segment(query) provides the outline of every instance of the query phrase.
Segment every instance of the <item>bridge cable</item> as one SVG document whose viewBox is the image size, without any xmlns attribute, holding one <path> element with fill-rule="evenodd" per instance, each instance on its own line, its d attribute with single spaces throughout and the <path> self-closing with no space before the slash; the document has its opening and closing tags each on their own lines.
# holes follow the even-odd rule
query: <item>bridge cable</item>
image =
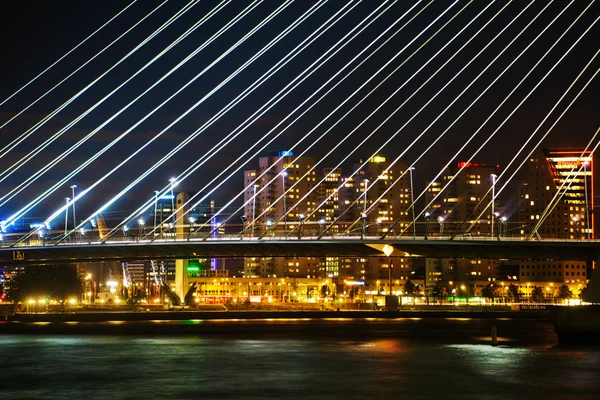
<svg viewBox="0 0 600 400">
<path fill-rule="evenodd" d="M 372 116 L 380 109 L 450 44 L 473 22 L 484 12 L 490 7 L 493 2 L 491 2 L 466 25 L 411 76 L 347 135 L 331 149 L 325 157 L 330 154 L 362 126 Z M 470 3 L 470 1 L 441 27 L 428 39 L 389 74 L 373 89 L 365 96 L 349 111 L 343 116 L 322 135 L 318 140 L 333 129 L 344 118 L 378 88 L 391 77 L 408 61 L 462 12 Z M 391 116 L 391 115 L 370 134 L 339 162 L 337 166 L 333 167 L 332 172 L 345 161 L 373 135 Z M 430 80 L 455 56 L 467 45 L 465 44 L 418 89 L 414 91 L 402 105 L 392 113 L 392 115 L 409 100 Z M 318 183 L 293 205 L 289 209 L 293 209 L 297 206 L 328 178 L 332 174 L 329 173 L 318 182 Z M 290 186 L 279 198 L 274 201 L 275 204 L 280 200 L 302 180 L 314 170 L 320 162 L 313 166 L 295 183 Z M 287 215 L 288 210 L 284 210 L 285 214 L 278 219 L 259 236 L 259 240 L 274 229 L 277 224 Z M 466 42 L 468 43 L 506 7 L 506 4 L 502 9 L 475 34 Z M 306 219 L 307 221 L 321 206 L 317 206 L 313 212 L 309 213 Z M 386 64 L 377 72 L 373 76 L 377 75 L 380 72 L 388 65 Z M 294 225 L 289 232 L 291 234 L 297 225 Z M 389 63 L 401 53 L 405 49 L 402 49 Z M 263 211 L 257 218 L 260 218 L 267 211 Z M 309 148 L 316 144 L 315 140 L 309 147 Z M 272 179 L 265 187 L 272 183 Z M 247 201 L 242 207 L 248 204 Z M 363 87 L 361 86 L 355 93 Z"/>
<path fill-rule="evenodd" d="M 495 199 L 506 187 L 533 153 L 541 144 L 570 108 L 591 82 L 597 73 L 589 80 L 565 109 L 557 118 L 550 128 L 547 131 L 539 140 L 529 153 L 524 157 L 519 165 L 515 167 L 512 174 L 501 188 L 497 189 Z M 556 103 L 550 112 L 546 116 L 507 165 L 505 169 L 499 174 L 498 181 L 504 174 L 508 173 L 508 168 L 516 161 L 518 156 L 525 148 L 530 141 L 534 138 L 538 131 L 543 125 L 577 81 L 580 76 L 575 80 L 563 95 Z M 471 214 L 465 219 L 452 235 L 451 240 L 456 236 L 462 227 L 473 214 Z M 474 220 L 477 220 L 481 218 L 489 206 L 489 204 L 482 210 L 481 214 Z M 484 200 L 491 192 L 490 188 L 483 197 Z M 481 200 L 474 209 L 478 209 L 483 202 L 483 200 Z M 584 69 L 580 74 L 580 75 L 586 70 L 589 64 L 584 67 Z M 474 225 L 468 227 L 467 232 L 471 230 Z"/>
<path fill-rule="evenodd" d="M 550 2 L 528 23 L 508 45 L 490 62 L 486 66 L 477 77 L 471 80 L 468 86 L 457 96 L 455 96 L 453 101 L 418 135 L 390 165 L 388 168 L 392 166 L 417 143 L 417 142 L 443 115 L 491 66 L 516 40 L 544 11 L 552 3 Z M 508 25 L 507 25 L 490 40 L 486 44 L 470 61 L 431 98 L 404 124 L 393 134 L 386 141 L 374 154 L 374 156 L 380 151 L 441 93 L 475 60 L 511 25 L 517 20 L 532 3 L 529 3 L 518 15 L 514 17 Z M 361 199 L 357 199 L 347 208 L 319 234 L 318 239 L 322 238 L 345 214 L 351 208 Z M 364 167 L 364 163 L 350 175 L 350 179 L 357 174 Z M 441 137 L 438 137 L 420 157 L 432 147 Z M 397 183 L 406 173 L 405 170 L 393 184 Z M 337 187 L 337 191 L 342 188 L 343 184 Z M 317 207 L 319 208 L 326 202 L 324 201 Z M 394 226 L 391 226 L 388 231 L 392 230 Z M 334 194 L 331 194 L 328 199 Z"/>
<path fill-rule="evenodd" d="M 285 65 L 295 57 L 295 56 L 300 53 L 295 51 L 299 48 L 302 47 L 299 51 L 303 50 L 321 35 L 324 31 L 317 36 L 312 39 L 311 38 L 315 35 L 311 35 L 307 38 L 291 52 L 279 62 L 274 66 L 257 81 L 263 80 L 258 85 L 262 84 L 262 83 Z M 259 86 L 252 87 L 254 84 L 239 96 L 220 112 L 221 115 L 217 115 L 210 120 L 195 132 L 194 135 L 199 134 L 209 126 L 225 112 L 244 98 L 248 94 L 254 90 Z M 219 143 L 206 153 L 183 173 L 175 180 L 179 183 L 182 180 L 189 176 L 192 172 L 198 168 L 198 164 L 208 157 L 209 159 L 215 153 L 210 154 L 215 148 L 228 139 L 234 133 L 232 132 Z M 109 234 L 109 236 L 113 234 L 122 225 L 128 222 L 128 220 L 139 212 L 143 212 L 150 207 L 155 198 L 154 197 L 148 201 L 128 218 L 112 230 Z M 177 151 L 183 146 L 187 144 L 187 142 L 184 142 L 171 152 L 168 156 L 169 157 Z M 330 26 L 325 29 L 327 30 L 341 18 L 348 13 L 352 9 L 349 9 Z M 171 186 L 167 186 L 160 191 L 156 191 L 159 193 L 165 192 Z M 241 126 L 243 126 L 249 119 L 253 118 L 256 113 L 255 113 L 245 121 Z M 319 30 L 320 30 L 330 22 L 328 20 Z M 279 95 L 280 94 L 276 94 L 267 104 Z M 336 15 L 340 13 L 343 10 L 340 10 Z M 310 40 L 309 44 L 304 44 Z M 335 16 L 329 19 L 331 21 Z M 318 33 L 317 29 L 314 33 Z M 193 138 L 188 138 L 189 140 L 194 139 Z M 240 128 L 239 126 L 234 131 Z M 238 133 L 236 136 L 240 134 Z M 153 230 L 151 233 L 155 231 Z"/>
<path fill-rule="evenodd" d="M 241 13 L 235 17 L 210 38 L 143 92 L 100 125 L 61 154 L 45 166 L 41 168 L 0 198 L 0 207 L 4 205 L 50 169 L 90 139 L 103 128 L 124 112 L 132 105 L 180 68 L 184 64 L 213 42 L 227 30 L 238 22 L 254 8 L 255 8 L 259 0 L 256 0 Z M 105 96 L 103 100 L 108 98 L 132 79 L 165 54 L 225 7 L 232 0 L 223 0 L 220 4 L 211 11 L 147 63 L 126 81 Z M 156 112 L 164 103 L 147 114 L 132 127 L 120 135 L 109 144 L 76 168 L 70 171 L 61 181 L 68 180 L 85 168 L 130 133 L 134 128 L 138 126 Z"/>
<path fill-rule="evenodd" d="M 111 95 L 108 95 L 95 104 L 53 135 L 8 168 L 0 172 L 0 183 L 10 176 L 47 147 L 59 138 L 66 132 L 102 104 Z M 183 11 L 180 11 L 166 23 L 161 26 L 161 27 L 112 66 L 61 106 L 54 112 L 50 118 L 46 118 L 43 123 L 39 124 L 33 129 L 27 130 L 28 134 L 19 143 L 36 131 L 61 110 L 74 101 L 86 91 L 129 57 L 155 37 L 186 12 L 190 10 L 199 0 L 192 0 L 193 4 Z M 132 76 L 121 85 L 115 91 L 134 78 Z M 15 147 L 18 143 L 11 148 Z"/>
<path fill-rule="evenodd" d="M 162 27 L 150 36 L 114 65 L 98 78 L 74 95 L 60 106 L 36 123 L 0 150 L 0 158 L 5 156 L 18 145 L 24 141 L 50 120 L 84 93 L 99 80 L 150 40 L 159 32 L 169 25 Z M 125 32 L 118 37 L 56 85 L 16 115 L 2 125 L 0 129 L 5 126 L 21 114 L 40 100 L 47 94 L 72 76 L 135 28 L 165 4 L 168 1 L 166 0 L 155 8 Z M 23 158 L 4 170 L 0 172 L 0 177 L 5 175 L 8 171 L 12 171 L 15 166 L 27 162 L 22 160 L 27 157 Z M 181 9 L 176 15 L 182 13 Z M 184 8 L 190 8 L 187 4 Z"/>
<path fill-rule="evenodd" d="M 200 104 L 231 80 L 242 70 L 244 69 L 272 47 L 279 41 L 288 34 L 325 3 L 319 2 L 313 6 L 275 38 L 247 61 L 232 74 L 213 89 L 193 106 L 180 116 L 173 122 L 143 146 L 96 182 L 89 188 L 79 194 L 75 199 L 76 201 L 104 180 L 115 171 L 155 140 L 172 126 L 188 114 Z M 78 229 L 117 200 L 120 196 L 159 166 L 167 160 L 163 158 L 160 162 L 156 164 L 140 178 L 136 179 L 134 183 L 130 184 L 126 190 L 122 191 L 109 202 L 103 206 L 79 225 L 76 229 Z M 220 112 L 218 117 L 211 118 L 211 123 L 217 119 L 232 107 L 231 104 L 237 104 L 242 96 L 254 90 L 263 82 L 257 83 L 259 79 L 241 94 L 233 101 Z M 248 35 L 265 25 L 274 15 L 269 16 L 260 25 L 254 28 Z M 64 206 L 52 215 L 50 219 L 54 218 L 67 208 Z M 348 6 L 346 6 L 335 15 L 337 15 Z M 319 31 L 317 29 L 312 35 Z M 186 143 L 190 141 L 186 139 Z"/>
<path fill-rule="evenodd" d="M 543 77 L 539 81 L 500 124 L 493 132 L 488 135 L 486 139 L 467 160 L 465 164 L 446 183 L 434 197 L 416 217 L 415 220 L 419 218 L 437 199 L 463 170 L 514 114 L 546 79 L 563 60 L 600 18 L 599 16 L 594 22 L 566 52 L 561 57 Z M 560 41 L 564 37 L 583 15 L 591 5 L 591 3 L 583 11 L 561 35 L 554 43 L 541 57 L 529 71 L 472 135 L 461 147 L 455 154 L 459 154 L 475 137 L 517 90 L 521 85 L 533 72 Z M 409 209 L 414 206 L 419 199 L 425 194 L 427 190 L 440 176 L 445 171 L 442 168 L 432 180 L 432 183 L 423 190 L 413 201 Z M 415 222 L 411 221 L 402 231 L 401 235 Z M 446 165 L 452 161 L 453 157 Z"/>
<path fill-rule="evenodd" d="M 56 65 L 70 54 L 82 45 L 117 18 L 135 3 L 138 1 L 134 0 L 132 2 L 110 19 L 84 39 L 53 63 L 29 81 L 16 91 L 0 102 L 0 106 L 4 105 L 8 101 L 27 87 Z M 0 126 L 0 130 L 5 125 L 13 119 Z M 1 153 L 4 150 L 0 150 Z"/>
<path fill-rule="evenodd" d="M 417 162 L 445 135 L 458 120 L 464 116 L 467 112 L 510 68 L 537 40 L 558 18 L 563 13 L 569 8 L 573 1 L 559 13 L 559 15 L 552 20 L 533 41 L 529 42 L 526 48 L 493 80 L 447 128 L 434 140 L 429 145 L 405 171 L 392 183 L 390 187 L 396 185 Z M 423 132 L 421 135 L 432 127 L 442 116 L 489 68 L 492 64 L 496 62 L 537 19 L 547 8 L 552 3 L 548 3 L 504 48 L 471 82 L 436 118 Z M 383 234 L 380 239 L 385 239 L 390 232 L 394 231 L 394 227 L 403 217 L 398 217 Z M 393 165 L 405 154 L 408 149 L 406 149 L 390 164 Z M 388 192 L 390 190 L 385 190 L 384 194 Z"/>
<path fill-rule="evenodd" d="M 357 55 L 343 67 L 337 70 L 337 72 L 316 90 L 281 121 L 261 138 L 260 140 L 248 149 L 240 156 L 227 168 L 221 172 L 198 193 L 191 198 L 176 211 L 172 216 L 178 211 L 187 205 L 205 189 L 207 188 L 255 147 L 288 119 L 311 99 L 322 89 L 347 68 L 361 55 L 373 45 L 381 37 L 408 14 L 418 3 L 418 2 L 410 9 L 367 46 Z M 302 77 L 284 96 L 288 94 L 300 84 L 313 74 L 319 68 L 336 54 L 377 19 L 374 19 L 358 31 L 339 48 L 332 53 L 324 60 L 320 61 L 327 53 L 335 48 L 351 34 L 356 29 L 362 25 L 358 25 L 335 44 L 323 55 L 284 88 L 284 90 L 297 80 L 298 78 Z M 378 50 L 384 45 L 382 44 L 378 49 L 374 51 L 365 59 L 356 66 L 345 76 L 309 107 L 300 114 L 297 118 L 271 139 L 245 161 L 248 163 L 253 159 L 271 143 L 311 109 L 321 100 L 358 68 Z M 227 180 L 234 176 L 234 173 L 240 170 L 244 164 L 243 164 L 222 181 L 202 198 L 189 208 L 192 209 L 203 201 Z M 414 16 L 402 27 L 393 34 L 392 37 L 402 30 L 413 19 L 433 2 L 430 2 Z M 275 104 L 284 98 L 282 97 L 272 105 L 263 111 L 250 122 L 250 124 L 259 118 Z M 306 75 L 305 75 L 317 62 L 321 63 Z M 389 9 L 390 5 L 375 18 L 377 18 Z M 267 173 L 272 167 L 270 167 L 260 175 L 262 176 Z M 231 200 L 223 207 L 227 207 L 232 204 L 233 200 Z M 240 210 L 238 208 L 227 220 L 227 221 Z M 184 217 L 187 212 L 175 220 L 177 221 Z M 206 225 L 200 225 L 200 229 Z M 213 218 L 220 214 L 216 213 Z M 376 9 L 369 17 L 375 13 Z M 384 44 L 392 38 L 390 37 Z M 238 197 L 243 191 L 234 198 Z"/>
</svg>

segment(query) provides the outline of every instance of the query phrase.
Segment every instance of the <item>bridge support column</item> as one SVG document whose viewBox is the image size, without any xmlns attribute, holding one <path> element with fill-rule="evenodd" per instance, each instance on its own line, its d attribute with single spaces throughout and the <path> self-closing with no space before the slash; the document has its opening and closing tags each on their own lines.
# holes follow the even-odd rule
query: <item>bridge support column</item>
<svg viewBox="0 0 600 400">
<path fill-rule="evenodd" d="M 176 198 L 175 205 L 175 209 L 178 210 L 176 214 L 175 235 L 176 240 L 186 240 L 189 236 L 189 225 L 187 222 L 188 218 L 185 214 L 188 210 L 188 206 L 182 207 L 189 199 L 189 195 L 186 193 L 179 193 Z M 187 271 L 188 259 L 177 259 L 175 267 L 175 292 L 183 303 L 189 285 Z"/>
</svg>

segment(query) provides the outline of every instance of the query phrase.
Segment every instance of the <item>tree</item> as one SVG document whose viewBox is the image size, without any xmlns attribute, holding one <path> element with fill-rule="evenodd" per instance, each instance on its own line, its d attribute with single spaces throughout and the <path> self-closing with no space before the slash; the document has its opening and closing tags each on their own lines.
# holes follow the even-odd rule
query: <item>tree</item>
<svg viewBox="0 0 600 400">
<path fill-rule="evenodd" d="M 509 301 L 511 302 L 518 303 L 520 299 L 520 296 L 517 285 L 511 284 L 508 287 L 508 293 Z"/>
<path fill-rule="evenodd" d="M 563 284 L 559 289 L 558 294 L 558 298 L 562 300 L 573 298 L 573 294 L 572 292 L 567 285 Z"/>
<path fill-rule="evenodd" d="M 320 294 L 323 299 L 327 298 L 331 292 L 329 287 L 326 285 L 322 285 L 321 289 L 320 290 Z"/>
<path fill-rule="evenodd" d="M 544 292 L 542 287 L 538 286 L 534 287 L 531 293 L 531 298 L 533 302 L 538 303 L 543 303 L 545 300 Z"/>
<path fill-rule="evenodd" d="M 415 285 L 410 281 L 412 280 L 408 279 L 405 284 L 404 287 L 404 291 L 405 295 L 410 297 L 414 295 L 415 289 Z"/>
<path fill-rule="evenodd" d="M 32 267 L 28 267 L 21 273 L 15 275 L 11 280 L 10 289 L 8 294 L 10 299 L 17 302 L 23 302 L 32 297 L 38 298 L 48 298 L 65 301 L 70 297 L 79 297 L 82 292 L 82 282 L 79 278 L 75 266 L 71 265 L 48 265 L 50 266 Z"/>
<path fill-rule="evenodd" d="M 497 287 L 492 283 L 487 284 L 482 290 L 482 296 L 493 301 L 496 296 L 497 298 Z"/>
</svg>

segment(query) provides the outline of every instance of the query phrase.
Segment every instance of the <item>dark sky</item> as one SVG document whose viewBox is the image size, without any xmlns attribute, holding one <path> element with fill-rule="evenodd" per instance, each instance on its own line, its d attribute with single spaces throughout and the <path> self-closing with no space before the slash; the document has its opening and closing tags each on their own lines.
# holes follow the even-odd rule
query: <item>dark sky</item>
<svg viewBox="0 0 600 400">
<path fill-rule="evenodd" d="M 486 6 L 488 1 L 459 2 L 352 98 L 352 93 L 453 3 L 436 0 L 377 53 L 266 149 L 287 150 L 345 100 L 349 100 L 296 149 L 299 154 L 401 63 L 405 64 L 307 153 L 320 157 L 344 138 Z M 66 1 L 12 2 L 0 15 L 2 50 L 0 97 L 1 102 L 124 8 L 127 1 L 98 2 Z M 584 9 L 590 1 L 575 1 L 525 54 L 490 89 L 416 166 L 416 189 L 424 189 L 424 183 L 446 165 L 466 158 L 489 136 L 600 14 L 600 6 L 594 3 L 480 133 L 464 152 L 457 154 L 460 147 L 475 131 Z M 58 190 L 27 215 L 33 219 L 43 219 L 69 196 L 71 183 L 86 188 L 197 102 L 312 6 L 315 2 L 297 0 L 132 132 L 129 136 Z M 186 138 L 345 5 L 344 1 L 330 1 L 182 120 L 78 203 L 81 219 L 93 211 Z M 205 153 L 302 72 L 381 3 L 365 0 L 232 110 L 141 183 L 133 191 L 111 207 L 111 211 L 133 209 Z M 119 116 L 85 144 L 0 209 L 0 216 L 6 218 L 138 121 L 206 67 L 280 5 L 280 1 L 265 1 L 237 24 Z M 0 185 L 2 196 L 117 112 L 209 38 L 250 3 L 245 1 L 234 1 L 126 85 Z M 197 191 L 266 133 L 370 43 L 415 3 L 397 2 L 347 46 L 181 185 L 182 190 Z M 505 166 L 598 49 L 599 28 L 596 24 L 473 161 Z M 128 78 L 216 6 L 219 2 L 204 0 L 99 81 L 0 161 L 0 170 L 4 170 L 84 112 Z M 187 3 L 172 0 L 54 91 L 0 131 L 0 147 L 6 145 L 96 79 Z M 343 165 L 349 174 L 352 163 L 369 156 L 404 124 L 513 19 L 530 2 L 514 1 Z M 157 7 L 158 0 L 137 1 L 123 14 L 27 88 L 0 107 L 0 126 Z M 537 0 L 485 51 L 390 142 L 382 154 L 393 160 L 412 142 L 549 2 Z M 555 0 L 400 161 L 412 163 L 569 3 Z M 412 94 L 507 2 L 497 1 L 321 164 L 333 167 Z M 552 132 L 543 146 L 585 146 L 599 125 L 597 98 L 600 83 L 596 78 Z M 218 207 L 242 189 L 242 172 L 237 172 L 214 196 Z M 600 65 L 596 58 L 567 97 L 569 102 Z M 409 55 L 419 48 L 432 34 L 465 6 L 462 12 L 409 60 Z M 235 164 L 245 169 L 257 167 L 257 158 Z M 378 41 L 378 46 L 402 25 L 403 21 Z M 515 191 L 508 192 L 504 201 L 509 203 Z M 428 4 L 423 1 L 410 15 Z M 546 124 L 537 137 L 546 132 L 550 124 Z M 358 59 L 363 60 L 375 46 Z"/>
</svg>

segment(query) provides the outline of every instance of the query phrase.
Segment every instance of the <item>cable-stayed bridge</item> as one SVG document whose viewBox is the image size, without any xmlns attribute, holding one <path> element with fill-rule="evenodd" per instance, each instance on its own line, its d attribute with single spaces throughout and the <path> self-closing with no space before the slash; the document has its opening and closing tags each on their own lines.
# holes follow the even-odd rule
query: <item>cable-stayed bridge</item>
<svg viewBox="0 0 600 400">
<path fill-rule="evenodd" d="M 183 4 L 167 1 L 151 6 L 135 0 L 95 26 L 64 53 L 53 47 L 54 61 L 38 68 L 40 72 L 0 91 L 0 212 L 3 260 L 11 262 L 15 251 L 33 262 L 97 259 L 182 257 L 192 255 L 233 256 L 266 255 L 381 255 L 385 243 L 401 252 L 426 256 L 535 257 L 545 254 L 558 259 L 597 259 L 594 235 L 593 155 L 600 144 L 598 116 L 588 109 L 600 67 L 598 42 L 600 10 L 597 1 L 420 1 L 344 2 L 319 1 L 246 2 L 193 0 Z M 536 159 L 535 151 L 551 143 L 576 146 L 568 168 L 554 171 L 557 178 L 542 186 L 539 176 L 517 190 L 524 167 Z M 116 221 L 104 223 L 97 241 L 89 234 L 108 212 L 124 208 L 131 210 Z M 537 184 L 545 191 L 543 201 L 526 198 Z M 483 157 L 500 166 L 474 172 Z M 516 223 L 515 240 L 509 240 L 505 224 Z M 430 224 L 439 224 L 439 235 L 433 240 Z M 466 174 L 472 174 L 464 188 L 457 183 Z M 523 221 L 524 203 L 532 210 Z M 239 225 L 233 234 L 225 227 Z M 167 206 L 157 207 L 167 197 Z"/>
</svg>

